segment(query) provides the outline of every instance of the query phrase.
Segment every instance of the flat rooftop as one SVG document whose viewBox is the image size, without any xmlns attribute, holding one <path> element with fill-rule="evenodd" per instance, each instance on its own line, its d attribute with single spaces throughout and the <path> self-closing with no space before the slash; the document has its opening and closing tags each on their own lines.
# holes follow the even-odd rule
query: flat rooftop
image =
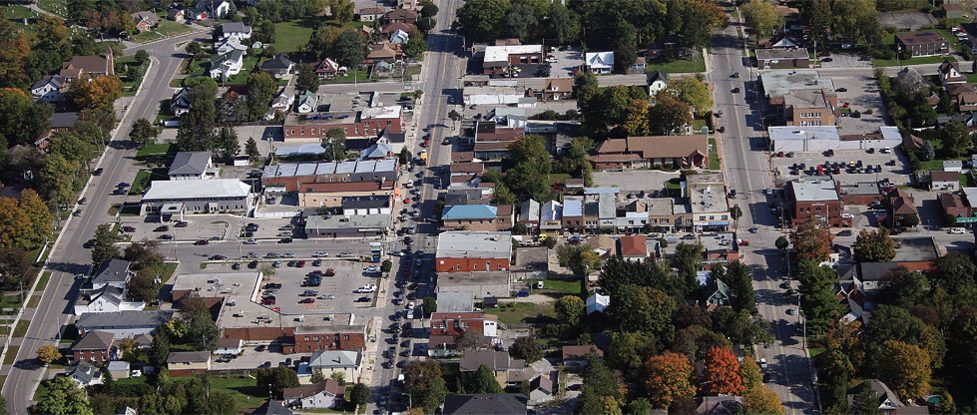
<svg viewBox="0 0 977 415">
<path fill-rule="evenodd" d="M 306 222 L 305 229 L 346 229 L 351 228 L 374 229 L 389 227 L 392 219 L 390 214 L 374 214 L 372 215 L 351 215 L 347 216 L 339 215 L 333 215 L 328 217 L 317 215 L 309 216 Z"/>
<path fill-rule="evenodd" d="M 756 49 L 756 56 L 757 60 L 777 60 L 800 59 L 804 59 L 809 58 L 809 52 L 804 48 L 777 48 L 773 49 Z"/>
<path fill-rule="evenodd" d="M 536 44 L 538 45 L 519 45 L 497 46 L 486 46 L 484 53 L 484 62 L 493 62 L 508 61 L 508 56 L 514 54 L 542 54 L 542 45 Z"/>
<path fill-rule="evenodd" d="M 705 185 L 723 185 L 725 182 L 724 173 L 717 171 L 702 171 L 696 173 L 684 175 L 684 179 L 690 187 Z"/>
<path fill-rule="evenodd" d="M 839 196 L 833 179 L 821 179 L 819 180 L 796 180 L 789 183 L 792 189 L 796 201 L 826 201 L 839 200 Z"/>
<path fill-rule="evenodd" d="M 478 272 L 463 272 L 445 273 L 439 274 L 437 282 L 438 288 L 442 289 L 454 286 L 487 285 L 504 285 L 509 283 L 509 271 L 480 271 Z"/>
<path fill-rule="evenodd" d="M 829 92 L 833 93 L 835 89 L 832 80 L 828 78 L 820 78 L 818 72 L 813 70 L 776 70 L 764 72 L 760 76 L 760 80 L 767 98 L 774 97 L 781 97 L 793 91 L 823 89 Z"/>
<path fill-rule="evenodd" d="M 152 181 L 150 187 L 142 197 L 143 201 L 159 200 L 188 199 L 238 198 L 249 196 L 252 187 L 238 179 L 201 179 L 199 180 L 160 180 Z"/>
<path fill-rule="evenodd" d="M 768 134 L 770 139 L 779 141 L 794 140 L 820 140 L 839 141 L 840 137 L 836 126 L 807 126 L 803 127 L 791 126 L 772 126 L 768 128 Z"/>
<path fill-rule="evenodd" d="M 192 273 L 176 275 L 172 283 L 172 291 L 175 295 L 179 292 L 193 293 L 201 297 L 212 297 L 223 298 L 223 305 L 219 314 L 217 322 L 218 327 L 254 327 L 266 325 L 276 327 L 279 323 L 279 313 L 269 308 L 254 302 L 258 295 L 260 281 L 262 276 L 261 272 L 227 272 L 223 273 Z"/>
<path fill-rule="evenodd" d="M 441 258 L 502 258 L 507 259 L 511 258 L 512 250 L 511 232 L 481 232 L 459 231 L 449 231 L 439 234 L 436 257 Z"/>
<path fill-rule="evenodd" d="M 263 170 L 262 179 L 281 177 L 312 176 L 323 176 L 337 174 L 370 173 L 386 173 L 395 172 L 397 168 L 397 160 L 392 158 L 379 160 L 364 160 L 337 162 L 284 163 L 266 166 Z"/>
<path fill-rule="evenodd" d="M 689 197 L 691 209 L 693 213 L 719 212 L 728 213 L 729 209 L 728 204 L 724 190 L 722 186 L 709 185 L 711 186 L 697 187 L 689 189 Z"/>
<path fill-rule="evenodd" d="M 728 251 L 737 251 L 738 247 L 735 233 L 728 232 L 730 233 L 723 233 L 700 235 L 699 241 L 702 245 L 705 252 Z"/>
<path fill-rule="evenodd" d="M 910 261 L 920 261 L 933 260 L 940 257 L 940 249 L 937 245 L 933 237 L 911 237 L 909 238 L 892 238 L 896 246 L 896 255 L 892 260 L 893 262 Z"/>
</svg>

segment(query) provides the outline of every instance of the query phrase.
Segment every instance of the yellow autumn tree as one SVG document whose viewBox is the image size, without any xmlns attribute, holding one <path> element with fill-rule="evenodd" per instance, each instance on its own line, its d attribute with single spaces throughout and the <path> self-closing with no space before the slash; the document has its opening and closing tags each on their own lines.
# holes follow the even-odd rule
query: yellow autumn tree
<svg viewBox="0 0 977 415">
<path fill-rule="evenodd" d="M 84 82 L 84 80 L 73 82 L 68 92 L 77 106 L 84 108 L 108 108 L 115 100 L 121 96 L 122 90 L 122 83 L 117 76 L 101 76 Z"/>
</svg>

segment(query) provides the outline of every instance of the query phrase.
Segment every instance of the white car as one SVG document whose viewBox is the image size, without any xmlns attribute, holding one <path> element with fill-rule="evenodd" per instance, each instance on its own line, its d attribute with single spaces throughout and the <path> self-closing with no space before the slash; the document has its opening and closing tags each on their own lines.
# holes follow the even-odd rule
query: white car
<svg viewBox="0 0 977 415">
<path fill-rule="evenodd" d="M 954 227 L 949 229 L 949 233 L 952 234 L 965 234 L 966 232 L 965 228 L 961 227 Z"/>
<path fill-rule="evenodd" d="M 409 310 L 413 310 L 415 307 L 415 303 L 413 302 L 411 302 L 407 304 L 407 309 Z"/>
<path fill-rule="evenodd" d="M 766 370 L 768 367 L 768 363 L 766 359 L 765 358 L 761 358 L 759 364 L 760 362 L 760 365 L 761 369 Z"/>
<path fill-rule="evenodd" d="M 375 291 L 376 291 L 377 287 L 372 284 L 368 284 L 366 285 L 358 288 L 353 292 L 358 293 L 371 293 Z"/>
</svg>

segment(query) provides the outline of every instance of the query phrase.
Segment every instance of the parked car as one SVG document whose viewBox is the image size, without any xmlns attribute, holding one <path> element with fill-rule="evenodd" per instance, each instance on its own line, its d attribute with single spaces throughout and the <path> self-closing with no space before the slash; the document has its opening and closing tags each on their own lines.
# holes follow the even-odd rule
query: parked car
<svg viewBox="0 0 977 415">
<path fill-rule="evenodd" d="M 209 241 L 205 239 L 201 239 L 194 242 L 194 245 L 201 246 L 210 244 L 209 243 Z"/>
<path fill-rule="evenodd" d="M 163 226 L 159 226 L 154 229 L 154 232 L 167 232 L 169 229 L 169 227 L 165 225 L 161 225 Z"/>
<path fill-rule="evenodd" d="M 300 304 L 311 304 L 315 302 L 315 299 L 313 298 L 305 298 L 297 302 Z"/>
<path fill-rule="evenodd" d="M 363 296 L 356 299 L 355 302 L 368 302 L 372 301 L 372 298 L 367 296 Z"/>
</svg>

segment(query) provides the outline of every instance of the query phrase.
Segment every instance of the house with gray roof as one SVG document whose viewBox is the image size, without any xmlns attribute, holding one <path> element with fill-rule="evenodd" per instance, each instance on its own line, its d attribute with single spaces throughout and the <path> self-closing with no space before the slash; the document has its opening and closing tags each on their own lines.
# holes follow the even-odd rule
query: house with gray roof
<svg viewBox="0 0 977 415">
<path fill-rule="evenodd" d="M 481 366 L 485 366 L 491 370 L 496 379 L 502 387 L 511 384 L 518 384 L 524 381 L 530 380 L 535 374 L 532 368 L 527 366 L 525 360 L 521 359 L 514 359 L 509 355 L 508 351 L 499 351 L 491 349 L 477 349 L 465 351 L 459 362 L 459 369 L 461 373 L 474 372 L 478 370 Z"/>
<path fill-rule="evenodd" d="M 107 262 L 103 263 L 91 281 L 91 286 L 92 290 L 99 290 L 107 286 L 112 286 L 121 289 L 125 289 L 127 283 L 131 277 L 135 274 L 131 269 L 131 262 L 121 259 L 113 258 Z"/>
<path fill-rule="evenodd" d="M 68 369 L 68 370 L 65 374 L 73 381 L 78 388 L 83 388 L 88 386 L 97 385 L 102 383 L 102 378 L 101 373 L 95 365 L 86 361 L 79 361 L 76 365 Z"/>
<path fill-rule="evenodd" d="M 209 179 L 217 178 L 220 170 L 215 168 L 212 159 L 211 152 L 207 151 L 198 151 L 196 152 L 177 152 L 170 166 L 168 176 L 170 180 L 186 180 Z"/>
<path fill-rule="evenodd" d="M 117 339 L 132 337 L 143 334 L 150 334 L 159 326 L 172 319 L 173 315 L 173 310 L 129 310 L 123 311 L 100 313 L 85 313 L 78 318 L 75 324 L 80 336 L 96 330 L 111 332 Z"/>
<path fill-rule="evenodd" d="M 115 338 L 112 333 L 104 331 L 91 331 L 86 334 L 74 344 L 71 346 L 70 351 L 69 359 L 74 362 L 82 362 L 80 361 L 99 363 L 105 363 L 115 358 L 114 347 Z"/>
<path fill-rule="evenodd" d="M 341 373 L 346 381 L 354 381 L 359 378 L 362 365 L 362 353 L 357 351 L 335 350 L 327 350 L 313 353 L 308 363 L 311 370 L 320 372 L 324 378 L 329 378 L 336 373 Z"/>
<path fill-rule="evenodd" d="M 532 230 L 538 228 L 540 221 L 540 203 L 532 199 L 528 199 L 520 204 L 520 207 L 517 219 L 517 223 L 521 223 L 528 229 Z"/>
<path fill-rule="evenodd" d="M 280 53 L 262 63 L 261 68 L 262 71 L 267 73 L 274 78 L 278 79 L 288 75 L 295 69 L 295 63 L 284 53 Z"/>
<path fill-rule="evenodd" d="M 336 404 L 342 402 L 344 398 L 345 387 L 333 379 L 327 378 L 326 380 L 316 384 L 302 386 L 291 388 L 284 388 L 283 393 L 284 400 L 290 407 L 298 407 L 304 409 L 321 409 L 334 408 Z"/>
<path fill-rule="evenodd" d="M 64 94 L 67 90 L 67 80 L 63 77 L 59 75 L 48 75 L 39 80 L 32 85 L 30 91 L 32 96 L 36 101 L 43 102 L 59 102 L 64 100 Z"/>
<path fill-rule="evenodd" d="M 234 38 L 241 41 L 250 39 L 252 35 L 252 27 L 242 22 L 228 22 L 230 23 L 225 23 L 220 26 L 221 39 Z"/>
<path fill-rule="evenodd" d="M 121 288 L 111 285 L 106 285 L 99 289 L 90 291 L 80 290 L 73 306 L 75 315 L 79 316 L 86 313 L 111 312 L 126 310 L 143 310 L 146 302 L 129 299 L 127 288 Z"/>
</svg>

